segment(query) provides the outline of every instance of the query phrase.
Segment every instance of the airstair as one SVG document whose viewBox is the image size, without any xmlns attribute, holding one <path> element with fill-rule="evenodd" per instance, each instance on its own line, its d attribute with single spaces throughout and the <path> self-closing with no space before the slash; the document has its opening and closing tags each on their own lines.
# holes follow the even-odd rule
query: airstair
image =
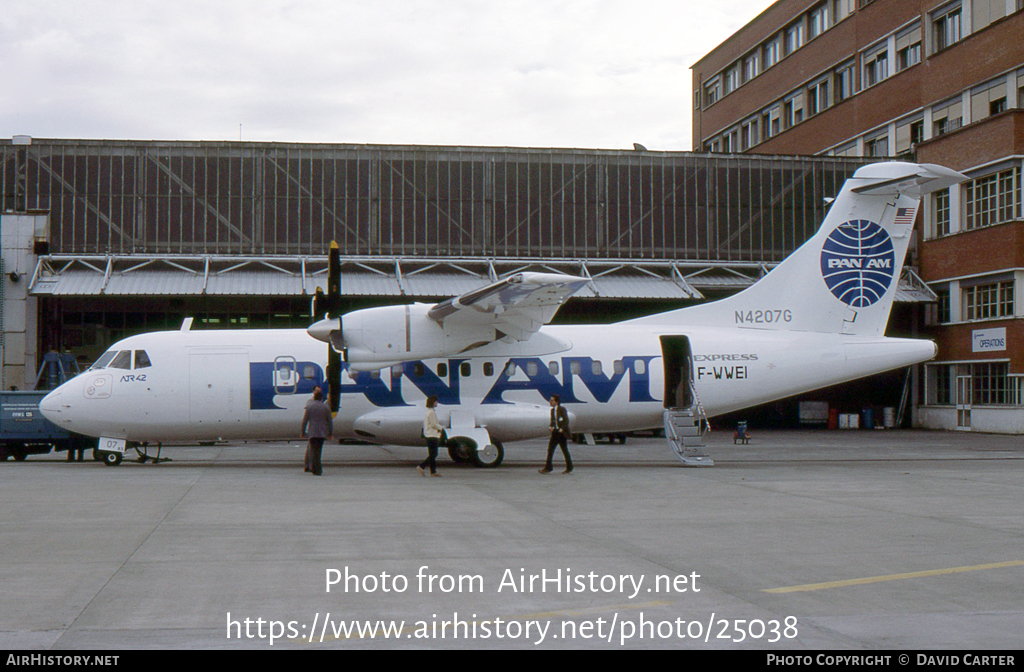
<svg viewBox="0 0 1024 672">
<path fill-rule="evenodd" d="M 674 407 L 665 409 L 663 413 L 663 421 L 666 440 L 674 453 L 686 466 L 713 466 L 714 462 L 704 451 L 704 436 L 710 429 L 707 417 L 691 383 L 690 390 L 694 403 L 687 407 Z"/>
</svg>

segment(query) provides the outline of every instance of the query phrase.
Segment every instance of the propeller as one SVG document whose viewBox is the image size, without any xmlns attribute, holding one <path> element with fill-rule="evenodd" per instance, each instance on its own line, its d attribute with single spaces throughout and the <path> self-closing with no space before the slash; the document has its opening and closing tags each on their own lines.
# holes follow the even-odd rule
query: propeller
<svg viewBox="0 0 1024 672">
<path fill-rule="evenodd" d="M 312 301 L 312 309 L 314 324 L 310 329 L 311 335 L 320 323 L 325 320 L 332 320 L 331 324 L 332 330 L 341 331 L 341 272 L 340 251 L 336 241 L 331 241 L 328 258 L 328 277 L 326 293 L 318 286 Z M 326 376 L 328 384 L 327 402 L 332 413 L 337 413 L 340 407 L 341 368 L 342 354 L 333 346 L 331 338 L 320 338 L 328 342 L 328 355 Z"/>
</svg>

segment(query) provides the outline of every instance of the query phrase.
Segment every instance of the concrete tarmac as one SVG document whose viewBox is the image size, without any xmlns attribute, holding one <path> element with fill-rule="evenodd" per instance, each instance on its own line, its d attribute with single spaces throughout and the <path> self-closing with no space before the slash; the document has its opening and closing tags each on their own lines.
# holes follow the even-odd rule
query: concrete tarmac
<svg viewBox="0 0 1024 672">
<path fill-rule="evenodd" d="M 537 440 L 507 445 L 505 464 L 492 470 L 455 465 L 442 453 L 439 478 L 421 478 L 414 470 L 425 449 L 328 445 L 322 478 L 302 472 L 302 442 L 164 448 L 171 461 L 159 464 L 65 463 L 62 453 L 0 464 L 0 649 L 287 648 L 649 648 L 799 650 L 1021 649 L 1024 639 L 1024 443 L 1020 437 L 914 431 L 754 431 L 750 445 L 734 446 L 728 430 L 708 435 L 712 468 L 684 468 L 660 439 L 630 439 L 626 445 L 571 446 L 576 471 L 563 476 L 557 452 L 555 474 L 537 474 L 547 443 Z"/>
</svg>

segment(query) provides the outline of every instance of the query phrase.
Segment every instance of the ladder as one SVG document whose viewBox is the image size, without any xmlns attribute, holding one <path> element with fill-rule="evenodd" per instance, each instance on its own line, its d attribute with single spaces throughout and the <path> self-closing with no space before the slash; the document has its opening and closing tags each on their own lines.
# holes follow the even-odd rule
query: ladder
<svg viewBox="0 0 1024 672">
<path fill-rule="evenodd" d="M 705 444 L 703 438 L 705 433 L 710 429 L 707 416 L 691 383 L 691 390 L 695 404 L 689 407 L 677 407 L 665 409 L 663 413 L 663 421 L 666 439 L 673 452 L 685 466 L 714 466 L 714 461 L 704 452 Z"/>
</svg>

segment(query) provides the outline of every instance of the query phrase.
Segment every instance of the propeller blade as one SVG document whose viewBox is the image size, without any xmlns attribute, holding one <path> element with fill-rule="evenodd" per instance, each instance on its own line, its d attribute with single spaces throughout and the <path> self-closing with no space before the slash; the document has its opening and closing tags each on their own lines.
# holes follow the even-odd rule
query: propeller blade
<svg viewBox="0 0 1024 672">
<path fill-rule="evenodd" d="M 322 303 L 327 317 L 336 318 L 338 332 L 342 329 L 341 308 L 341 273 L 340 250 L 336 241 L 332 241 L 329 249 L 327 290 L 325 299 Z M 337 413 L 340 407 L 341 371 L 341 354 L 328 342 L 328 362 L 327 367 L 328 391 L 328 404 L 332 413 Z"/>
</svg>

